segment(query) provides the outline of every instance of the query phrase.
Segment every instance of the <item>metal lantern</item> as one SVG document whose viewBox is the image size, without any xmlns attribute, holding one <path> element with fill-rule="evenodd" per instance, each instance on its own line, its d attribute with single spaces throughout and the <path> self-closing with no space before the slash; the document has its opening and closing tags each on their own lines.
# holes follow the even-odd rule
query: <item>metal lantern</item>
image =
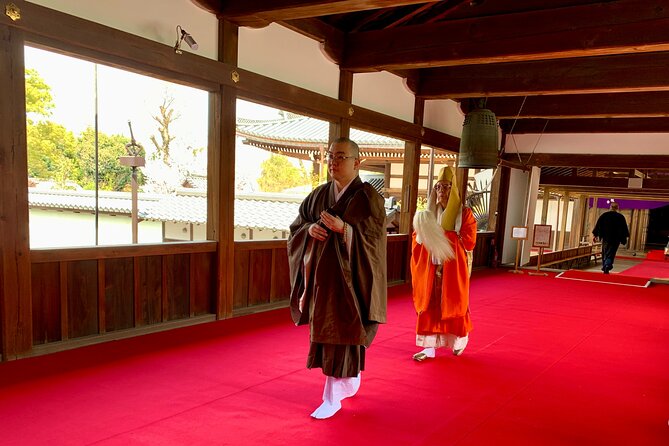
<svg viewBox="0 0 669 446">
<path fill-rule="evenodd" d="M 499 141 L 497 121 L 495 115 L 491 110 L 485 109 L 476 109 L 466 114 L 463 126 L 458 163 L 458 168 L 477 168 L 481 169 L 490 168 L 495 168 L 498 163 L 498 155 Z"/>
</svg>

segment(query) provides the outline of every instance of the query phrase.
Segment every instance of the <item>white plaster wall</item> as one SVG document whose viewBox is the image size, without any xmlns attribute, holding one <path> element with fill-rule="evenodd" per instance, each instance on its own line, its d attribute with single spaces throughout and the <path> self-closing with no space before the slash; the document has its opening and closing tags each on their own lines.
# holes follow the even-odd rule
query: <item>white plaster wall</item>
<svg viewBox="0 0 669 446">
<path fill-rule="evenodd" d="M 338 98 L 339 71 L 338 66 L 327 59 L 320 48 L 320 44 L 316 41 L 276 24 L 272 24 L 264 28 L 256 29 L 243 27 L 239 29 L 239 47 L 238 67 L 254 72 L 334 98 Z"/>
<path fill-rule="evenodd" d="M 191 0 L 107 0 L 103 1 L 81 0 L 27 0 L 33 3 L 53 9 L 171 46 L 176 42 L 176 26 L 179 25 L 193 36 L 199 45 L 198 51 L 193 51 L 185 44 L 181 45 L 183 49 L 211 59 L 217 59 L 217 47 L 218 21 L 214 15 L 198 7 Z"/>
<path fill-rule="evenodd" d="M 659 134 L 623 133 L 615 134 L 610 133 L 606 134 L 522 134 L 507 137 L 505 153 L 533 153 L 558 153 L 581 154 L 599 154 L 603 155 L 622 154 L 645 155 L 669 155 L 669 134 Z"/>
<path fill-rule="evenodd" d="M 424 114 L 424 126 L 436 130 L 443 132 L 456 137 L 461 137 L 462 131 L 462 127 L 464 120 L 464 115 L 460 109 L 459 105 L 454 101 L 449 99 L 447 100 L 426 100 Z"/>
<path fill-rule="evenodd" d="M 55 210 L 30 209 L 29 214 L 30 248 L 93 246 L 95 245 L 95 218 L 93 213 L 87 212 L 61 211 Z M 132 236 L 131 217 L 124 215 L 114 216 L 100 213 L 98 224 L 98 239 L 99 245 L 132 244 Z M 138 224 L 138 243 L 162 243 L 162 222 L 150 221 L 143 221 Z"/>
<path fill-rule="evenodd" d="M 362 73 L 354 74 L 352 102 L 355 105 L 372 110 L 410 122 L 413 122 L 413 114 L 415 102 L 414 96 L 404 84 L 404 80 L 398 76 L 387 72 L 374 72 L 372 73 Z"/>
</svg>

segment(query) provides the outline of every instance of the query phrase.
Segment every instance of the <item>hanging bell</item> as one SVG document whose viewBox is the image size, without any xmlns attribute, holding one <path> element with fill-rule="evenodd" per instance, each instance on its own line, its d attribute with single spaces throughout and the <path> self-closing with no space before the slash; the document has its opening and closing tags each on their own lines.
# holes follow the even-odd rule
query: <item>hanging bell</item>
<svg viewBox="0 0 669 446">
<path fill-rule="evenodd" d="M 476 168 L 483 169 L 496 167 L 498 163 L 499 138 L 497 122 L 495 114 L 491 110 L 485 109 L 476 109 L 467 113 L 464 121 L 460 144 L 460 149 L 458 159 L 458 168 Z"/>
</svg>

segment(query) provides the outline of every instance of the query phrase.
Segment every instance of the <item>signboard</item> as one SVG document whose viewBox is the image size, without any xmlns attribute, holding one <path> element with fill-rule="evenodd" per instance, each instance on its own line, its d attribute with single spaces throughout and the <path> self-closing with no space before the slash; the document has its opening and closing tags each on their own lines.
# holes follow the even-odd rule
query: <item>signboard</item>
<svg viewBox="0 0 669 446">
<path fill-rule="evenodd" d="M 550 225 L 535 225 L 534 228 L 533 247 L 551 247 L 552 226 Z"/>
<path fill-rule="evenodd" d="M 527 227 L 512 226 L 512 238 L 515 239 L 523 240 L 527 239 L 528 229 Z"/>
</svg>

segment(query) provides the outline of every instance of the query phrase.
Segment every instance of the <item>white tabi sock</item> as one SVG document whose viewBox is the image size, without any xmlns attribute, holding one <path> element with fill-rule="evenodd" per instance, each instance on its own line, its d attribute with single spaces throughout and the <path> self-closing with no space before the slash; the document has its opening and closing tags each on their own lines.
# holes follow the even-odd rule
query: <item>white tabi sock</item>
<svg viewBox="0 0 669 446">
<path fill-rule="evenodd" d="M 461 337 L 457 337 L 453 345 L 453 353 L 458 356 L 463 352 L 466 347 L 468 343 L 468 334 L 467 336 Z"/>
<path fill-rule="evenodd" d="M 328 376 L 325 383 L 323 395 L 323 403 L 310 415 L 317 419 L 325 419 L 332 416 L 341 409 L 341 400 L 355 395 L 360 387 L 361 379 L 360 373 L 356 378 L 336 378 Z"/>
<path fill-rule="evenodd" d="M 420 352 L 418 353 L 423 353 L 429 358 L 434 358 L 436 355 L 436 349 L 433 347 L 427 347 Z"/>
</svg>

